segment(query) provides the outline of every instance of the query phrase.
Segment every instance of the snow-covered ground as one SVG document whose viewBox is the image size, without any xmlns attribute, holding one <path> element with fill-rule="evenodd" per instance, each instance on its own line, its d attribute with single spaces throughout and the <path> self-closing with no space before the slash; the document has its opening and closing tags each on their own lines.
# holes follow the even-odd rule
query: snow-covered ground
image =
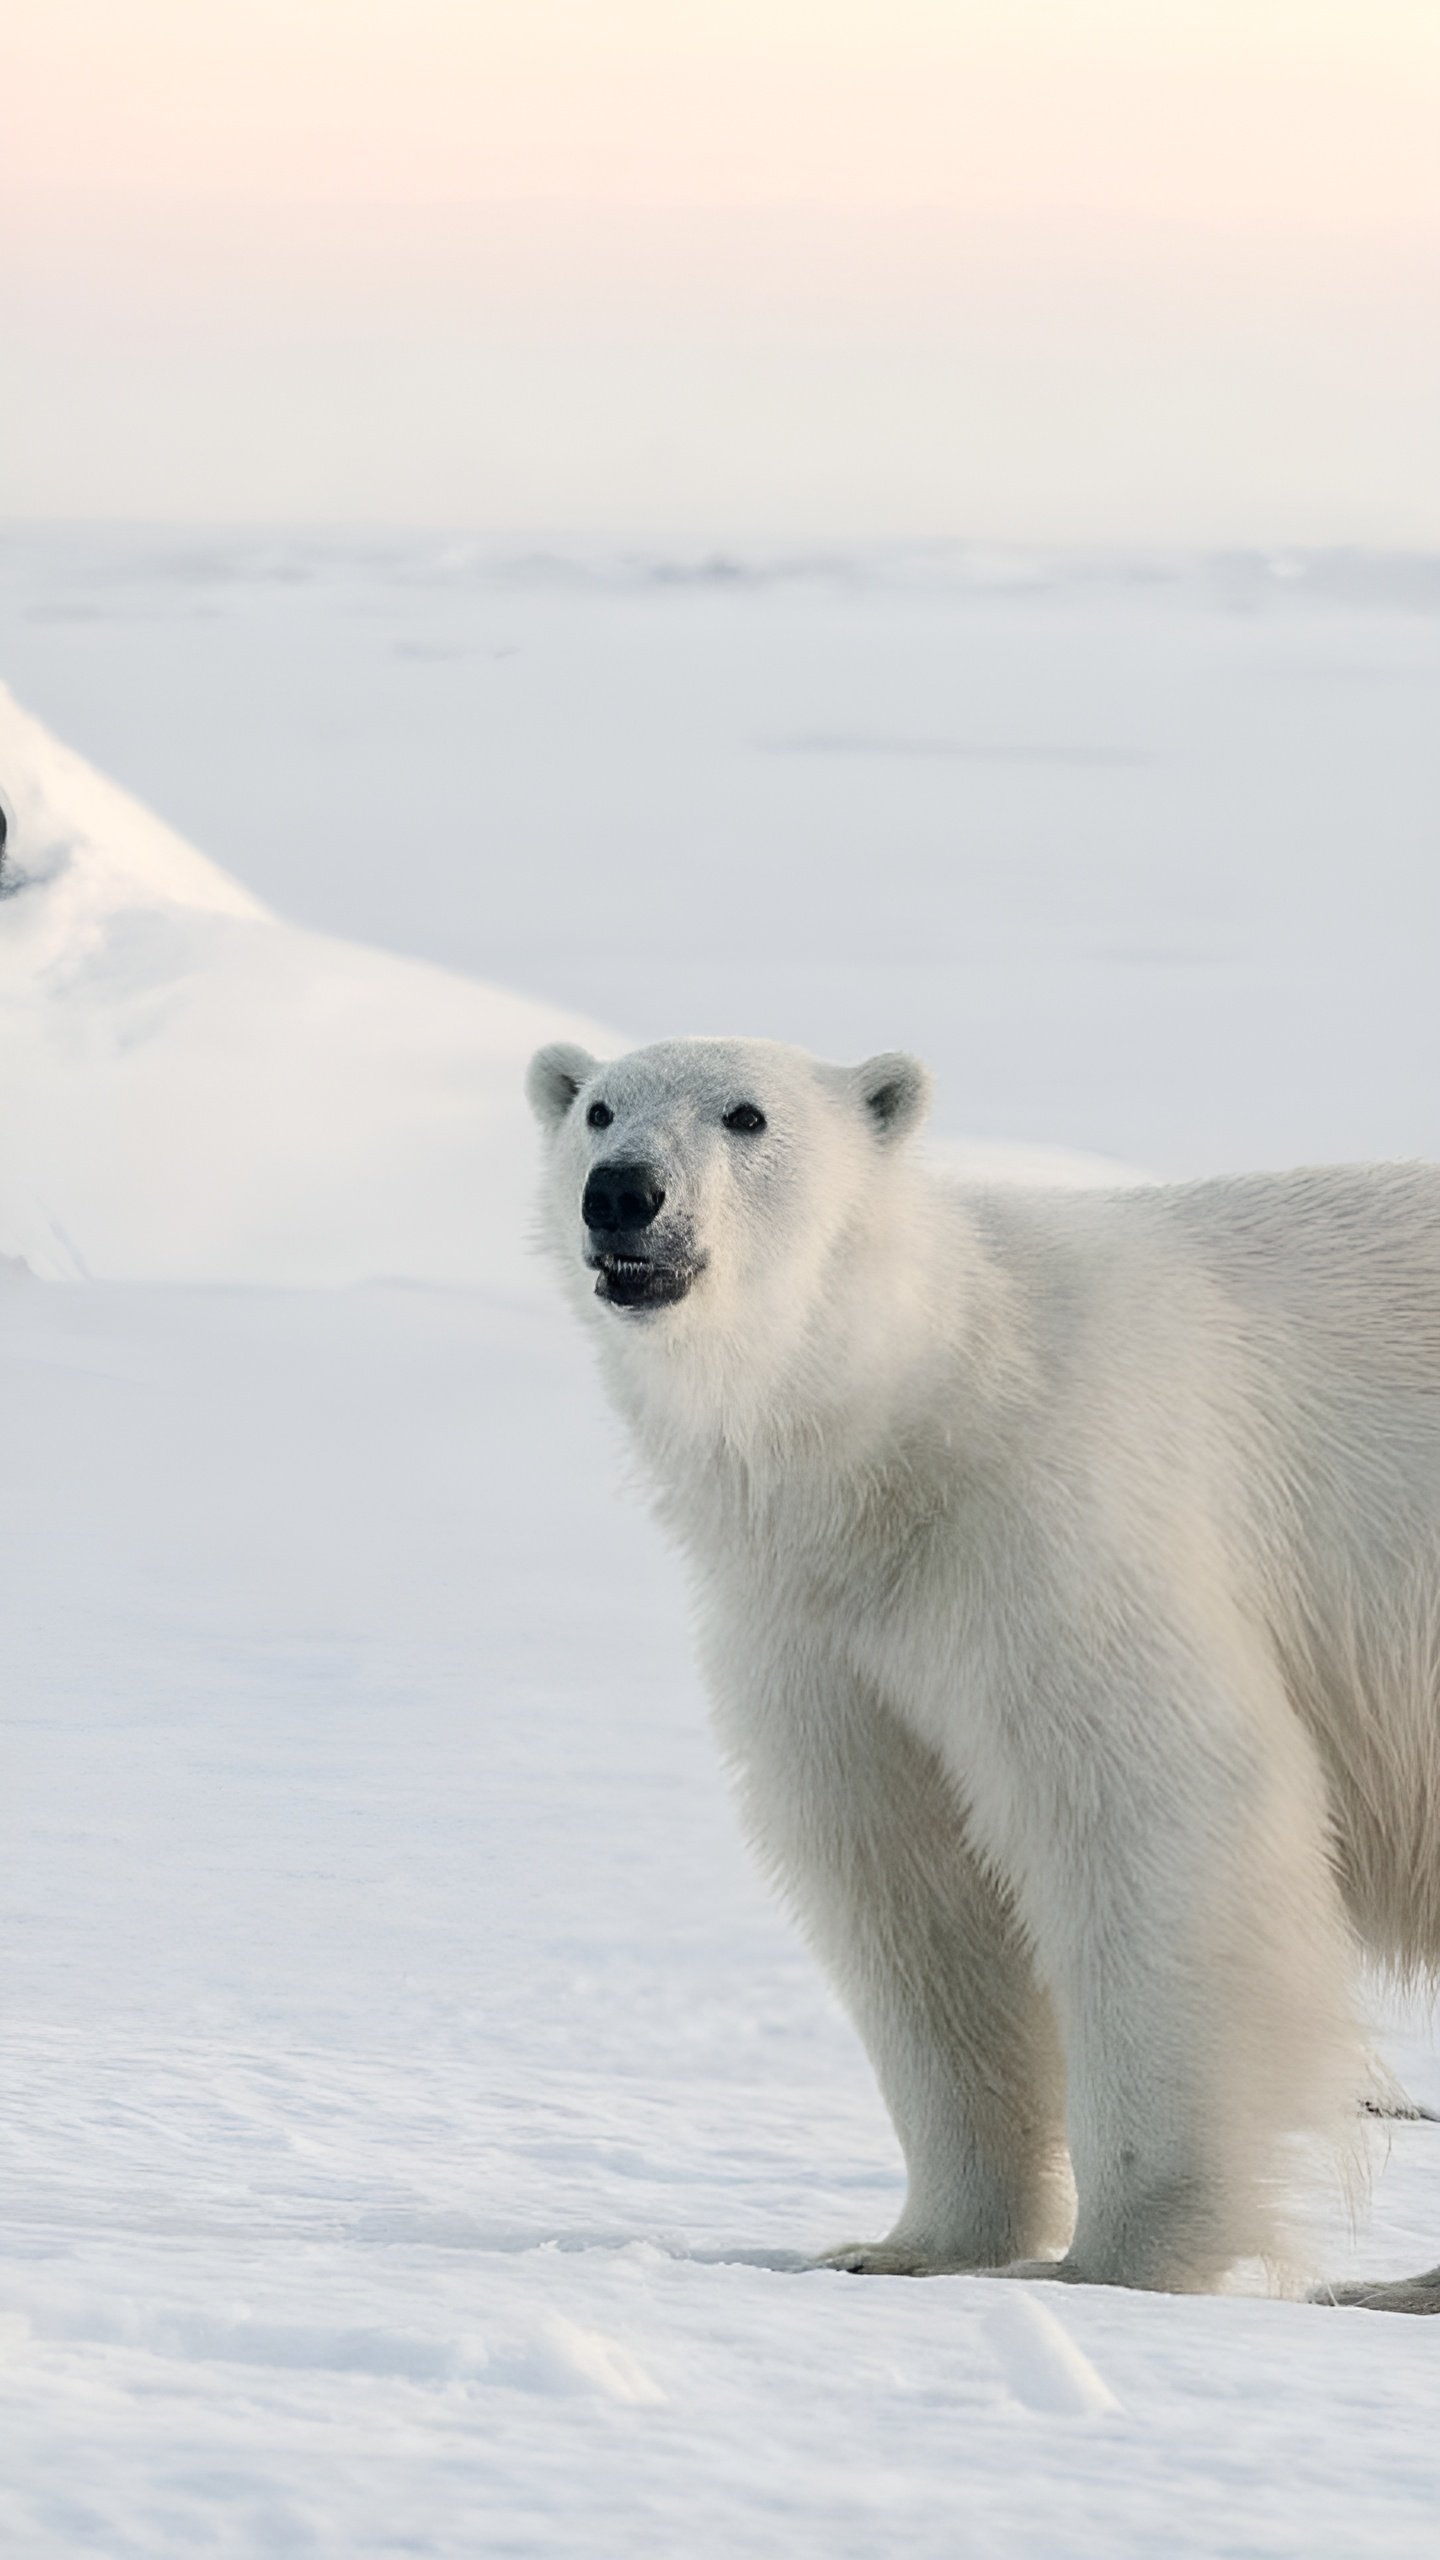
<svg viewBox="0 0 1440 2560">
<path fill-rule="evenodd" d="M 573 1335 L 522 1254 L 528 1147 L 507 1078 L 563 1010 L 639 1033 L 738 1024 L 847 1053 L 906 1041 L 936 1058 L 950 1136 L 1075 1146 L 1173 1169 L 1303 1154 L 1440 1152 L 1434 839 L 1440 612 L 1423 564 L 1228 564 L 1156 575 L 919 558 L 699 579 L 583 556 L 522 569 L 458 547 L 200 546 L 28 537 L 0 551 L 0 671 L 50 728 L 165 813 L 225 868 L 178 849 L 15 717 L 0 732 L 25 889 L 0 905 L 0 1254 L 29 1252 L 56 1280 L 0 1274 L 0 1581 L 8 1709 L 0 1762 L 0 2545 L 22 2560 L 455 2554 L 1024 2560 L 1434 2552 L 1440 2326 L 1243 2297 L 1197 2302 L 798 2274 L 798 2253 L 886 2226 L 899 2188 L 894 2144 L 852 2034 L 744 1862 L 703 1725 L 676 1571 L 648 1523 Z M 1326 2265 L 1409 2270 L 1440 2255 L 1440 2127 L 1389 2127 L 1355 2235 L 1331 2207 Z M 1440 2065 L 1422 2020 L 1388 2046 L 1414 2093 L 1440 2103 Z"/>
</svg>

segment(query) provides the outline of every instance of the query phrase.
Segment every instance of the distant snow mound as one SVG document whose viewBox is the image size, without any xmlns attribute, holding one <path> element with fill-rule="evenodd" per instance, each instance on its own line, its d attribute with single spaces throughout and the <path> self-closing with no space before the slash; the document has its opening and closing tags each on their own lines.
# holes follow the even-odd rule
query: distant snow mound
<svg viewBox="0 0 1440 2560">
<path fill-rule="evenodd" d="M 42 1276 L 151 1282 L 343 1285 L 379 1278 L 529 1290 L 539 1279 L 526 1239 L 536 1175 L 521 1073 L 533 1047 L 557 1036 L 613 1048 L 596 1025 L 480 982 L 292 927 L 53 737 L 0 687 L 0 779 L 10 815 L 0 919 L 0 1249 Z"/>
</svg>

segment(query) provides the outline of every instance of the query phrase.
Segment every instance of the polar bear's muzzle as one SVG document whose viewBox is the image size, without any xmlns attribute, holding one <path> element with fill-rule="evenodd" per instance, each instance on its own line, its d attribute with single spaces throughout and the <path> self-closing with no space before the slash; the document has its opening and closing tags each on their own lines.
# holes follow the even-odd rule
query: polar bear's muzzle
<svg viewBox="0 0 1440 2560">
<path fill-rule="evenodd" d="M 587 1263 L 597 1271 L 596 1295 L 607 1304 L 626 1310 L 658 1309 L 676 1304 L 688 1294 L 699 1269 L 694 1263 L 664 1263 L 643 1258 L 604 1253 L 587 1255 Z"/>
<path fill-rule="evenodd" d="M 672 1223 L 662 1229 L 658 1223 L 667 1195 L 653 1167 L 639 1162 L 614 1161 L 593 1167 L 581 1202 L 586 1234 L 586 1265 L 597 1272 L 596 1293 L 605 1303 L 627 1310 L 658 1309 L 676 1304 L 687 1294 L 703 1263 Z"/>
</svg>

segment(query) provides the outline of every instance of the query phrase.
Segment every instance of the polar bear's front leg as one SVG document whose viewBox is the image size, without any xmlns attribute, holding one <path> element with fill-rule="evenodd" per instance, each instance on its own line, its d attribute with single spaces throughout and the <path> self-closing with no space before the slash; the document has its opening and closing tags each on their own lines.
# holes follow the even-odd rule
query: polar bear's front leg
<svg viewBox="0 0 1440 2560">
<path fill-rule="evenodd" d="M 736 1771 L 751 1839 L 795 1910 L 863 2037 L 904 2152 L 909 2180 L 904 2210 L 887 2239 L 842 2247 L 819 2262 L 857 2273 L 924 2274 L 985 2266 L 1061 2244 L 1071 2215 L 1063 2148 L 1061 2077 L 1053 2019 L 1003 1899 L 969 1850 L 955 1793 L 939 1762 L 878 1702 L 843 1672 L 819 1673 L 787 1652 L 737 1666 L 733 1646 L 715 1680 L 721 1735 Z"/>
<path fill-rule="evenodd" d="M 1174 1637 L 1176 1611 L 1101 1666 L 1099 1646 L 1073 1641 L 997 1719 L 999 1784 L 979 1786 L 981 1838 L 988 1818 L 1006 1844 L 1005 1867 L 1055 2005 L 1067 2069 L 1067 2127 L 1079 2209 L 1065 2260 L 1012 2271 L 1160 2290 L 1208 2290 L 1238 2258 L 1288 2256 L 1279 2196 L 1289 2136 L 1342 2134 L 1362 2065 L 1348 2000 L 1349 1944 L 1333 1872 L 1322 1774 L 1259 1641 L 1222 1623 L 1192 1648 Z"/>
</svg>

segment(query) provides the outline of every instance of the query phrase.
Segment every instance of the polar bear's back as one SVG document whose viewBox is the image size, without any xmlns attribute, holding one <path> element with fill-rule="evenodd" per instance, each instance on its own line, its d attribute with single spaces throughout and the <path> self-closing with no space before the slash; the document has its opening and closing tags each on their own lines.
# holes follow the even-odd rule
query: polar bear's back
<svg viewBox="0 0 1440 2560">
<path fill-rule="evenodd" d="M 1147 1356 L 1186 1371 L 1203 1394 L 1226 1396 L 1268 1372 L 1290 1387 L 1308 1375 L 1314 1391 L 1381 1388 L 1440 1398 L 1440 1166 L 1383 1163 L 1221 1177 L 1184 1185 L 1149 1184 L 1110 1191 L 1025 1191 L 946 1184 L 951 1206 L 1008 1276 L 1046 1353 L 1054 1352 L 1060 1368 L 1093 1360 L 1099 1336 L 1139 1384 Z"/>
<path fill-rule="evenodd" d="M 1424 1164 L 1323 1167 L 1214 1180 L 1142 1195 L 1213 1277 L 1239 1300 L 1264 1339 L 1297 1328 L 1296 1349 L 1363 1378 L 1440 1394 L 1440 1168 Z"/>
</svg>

